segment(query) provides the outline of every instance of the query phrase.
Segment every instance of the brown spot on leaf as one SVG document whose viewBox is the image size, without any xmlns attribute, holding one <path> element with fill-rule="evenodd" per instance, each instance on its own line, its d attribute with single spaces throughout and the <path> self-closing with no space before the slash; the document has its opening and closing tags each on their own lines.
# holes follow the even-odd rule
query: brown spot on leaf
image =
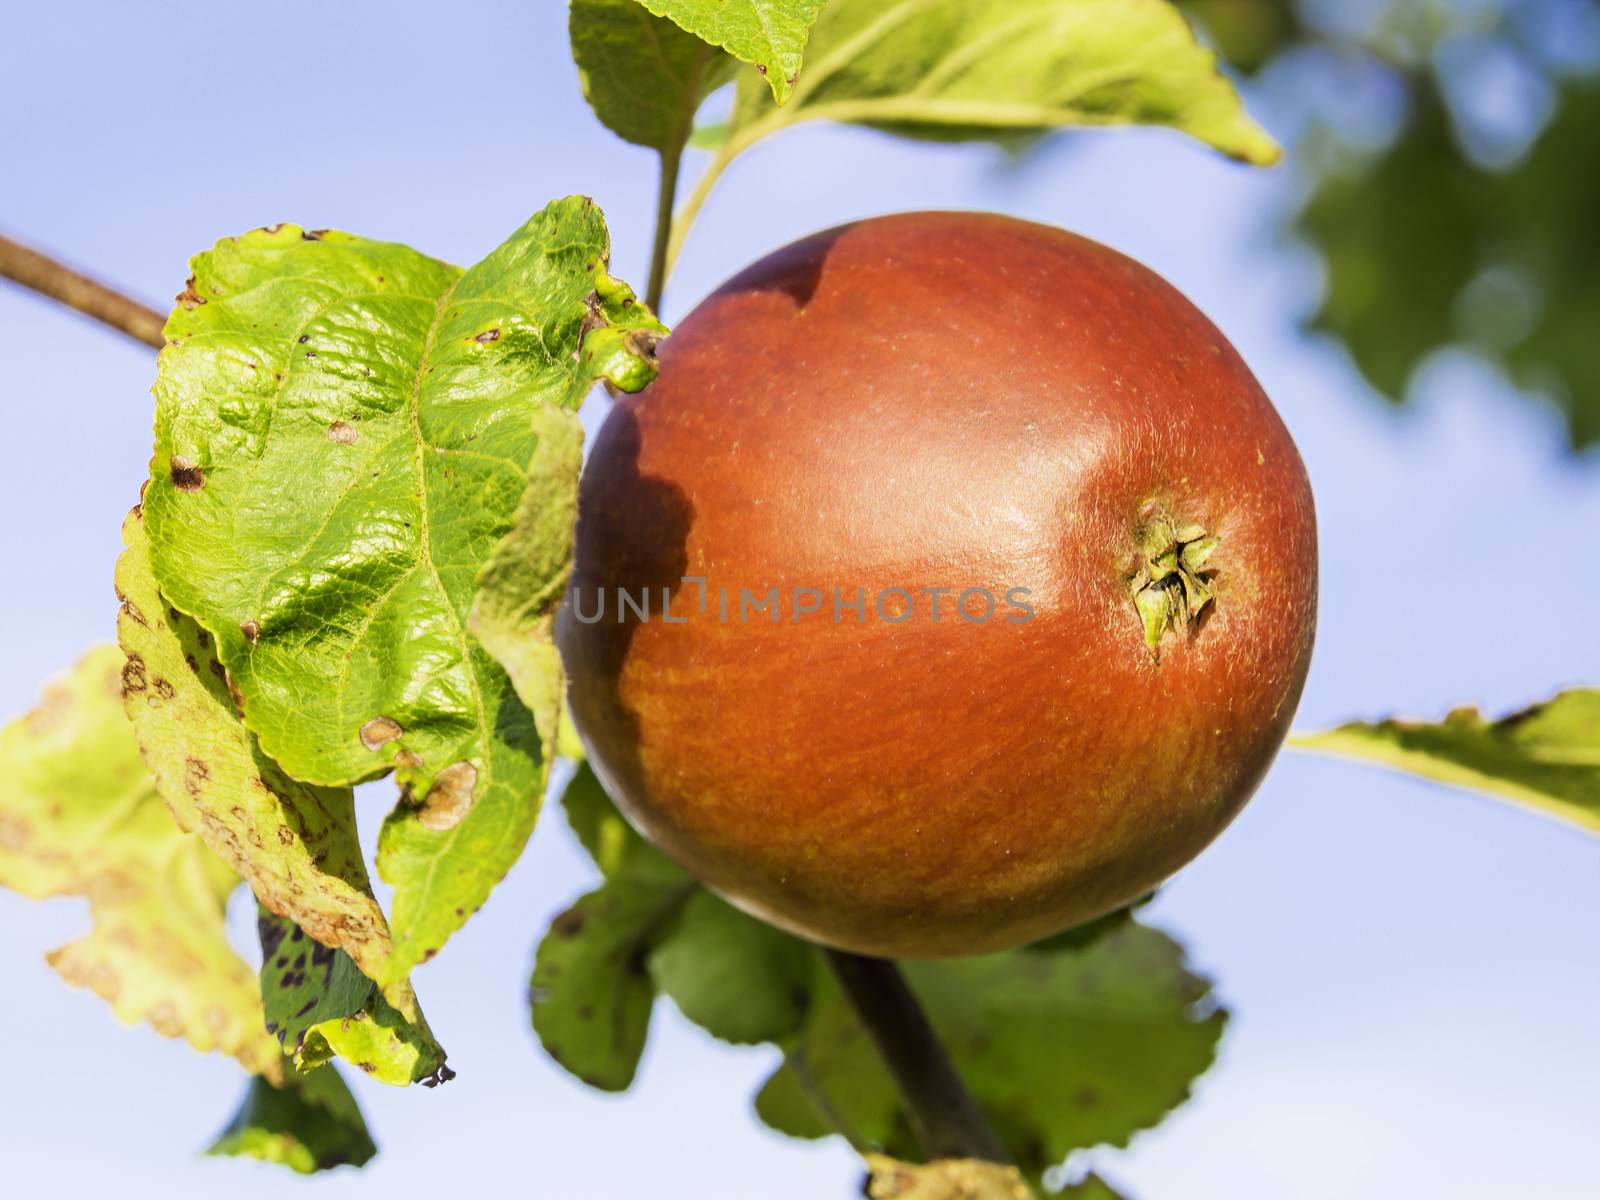
<svg viewBox="0 0 1600 1200">
<path fill-rule="evenodd" d="M 385 716 L 379 716 L 370 720 L 360 728 L 359 737 L 364 747 L 370 751 L 376 751 L 384 745 L 402 736 L 404 731 L 397 721 Z"/>
<path fill-rule="evenodd" d="M 585 311 L 579 327 L 579 343 L 592 331 L 607 326 L 608 322 L 603 313 L 602 304 L 598 291 L 593 291 L 584 299 Z"/>
<path fill-rule="evenodd" d="M 501 330 L 497 327 L 478 333 L 473 340 L 481 344 L 490 344 L 499 340 L 501 336 Z"/>
<path fill-rule="evenodd" d="M 153 680 L 154 691 L 163 700 L 172 700 L 176 694 L 176 688 L 165 678 L 158 677 Z"/>
<path fill-rule="evenodd" d="M 650 331 L 640 329 L 629 331 L 624 337 L 624 344 L 630 352 L 653 363 L 656 357 L 656 350 L 662 339 L 660 335 Z"/>
<path fill-rule="evenodd" d="M 199 800 L 205 785 L 209 780 L 209 767 L 204 761 L 196 757 L 190 756 L 185 760 L 185 789 L 193 799 Z"/>
<path fill-rule="evenodd" d="M 329 426 L 327 435 L 330 441 L 343 445 L 354 445 L 359 439 L 358 433 L 354 426 L 343 420 L 336 420 Z"/>
<path fill-rule="evenodd" d="M 170 461 L 170 476 L 173 483 L 180 491 L 191 492 L 197 491 L 205 487 L 206 479 L 204 471 L 190 460 L 182 456 L 174 455 Z"/>
<path fill-rule="evenodd" d="M 258 640 L 260 633 L 260 624 L 252 618 L 243 622 L 240 627 L 242 635 L 248 643 L 253 644 Z"/>
<path fill-rule="evenodd" d="M 263 958 L 269 960 L 274 957 L 284 938 L 284 930 L 282 924 L 269 916 L 260 915 L 257 922 L 258 935 L 262 948 Z M 280 959 L 276 965 L 282 967 L 285 963 Z"/>
<path fill-rule="evenodd" d="M 424 761 L 420 755 L 410 750 L 400 750 L 394 760 L 396 766 L 405 769 L 415 769 L 424 766 Z"/>
<path fill-rule="evenodd" d="M 464 760 L 447 766 L 439 772 L 425 798 L 418 815 L 419 824 L 430 831 L 443 832 L 454 828 L 470 810 L 474 801 L 474 791 L 478 773 L 476 766 L 469 761 Z"/>
<path fill-rule="evenodd" d="M 581 933 L 588 917 L 585 910 L 576 906 L 565 911 L 556 917 L 551 926 L 551 932 L 562 938 L 574 938 Z"/>
<path fill-rule="evenodd" d="M 208 302 L 195 290 L 196 278 L 192 274 L 186 281 L 185 289 L 175 297 L 175 301 L 183 307 L 191 310 Z"/>
</svg>

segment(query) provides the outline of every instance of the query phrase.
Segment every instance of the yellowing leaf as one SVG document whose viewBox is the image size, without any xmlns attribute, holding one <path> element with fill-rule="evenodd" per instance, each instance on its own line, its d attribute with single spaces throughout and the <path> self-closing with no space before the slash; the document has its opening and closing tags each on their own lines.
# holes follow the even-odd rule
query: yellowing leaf
<svg viewBox="0 0 1600 1200">
<path fill-rule="evenodd" d="M 211 637 L 164 601 L 152 575 L 142 513 L 136 508 L 123 523 L 125 550 L 117 564 L 118 638 L 126 654 L 125 705 L 145 758 L 182 828 L 199 833 L 216 854 L 250 883 L 259 901 L 299 925 L 324 945 L 345 949 L 371 977 L 382 973 L 389 955 L 388 925 L 371 889 L 357 838 L 351 789 L 308 786 L 289 777 L 263 753 L 242 721 Z"/>
<path fill-rule="evenodd" d="M 1437 724 L 1392 719 L 1375 723 L 1351 723 L 1323 733 L 1293 736 L 1295 746 L 1369 761 L 1438 782 L 1495 796 L 1567 821 L 1594 832 L 1600 832 L 1600 688 L 1565 691 L 1550 700 L 1492 722 L 1472 708 L 1457 709 Z"/>
<path fill-rule="evenodd" d="M 52 953 L 49 959 L 67 981 L 96 991 L 124 1024 L 148 1023 L 166 1037 L 182 1037 L 198 1050 L 227 1052 L 251 1072 L 281 1081 L 284 1061 L 276 1042 L 266 1034 L 255 972 L 231 950 L 224 933 L 225 900 L 238 881 L 195 836 L 182 832 L 174 822 L 143 763 L 122 703 L 123 654 L 109 645 L 91 650 L 69 675 L 48 686 L 42 706 L 0 732 L 0 884 L 34 897 L 73 895 L 88 898 L 93 925 L 90 934 Z"/>
<path fill-rule="evenodd" d="M 362 994 L 337 1013 L 345 1040 L 353 1014 L 375 1009 L 370 980 L 386 971 L 391 945 L 387 921 L 371 891 L 356 832 L 351 789 L 310 786 L 289 778 L 263 752 L 242 721 L 210 636 L 165 602 L 152 576 L 141 510 L 135 509 L 123 524 L 125 551 L 118 563 L 119 637 L 128 660 L 123 675 L 124 702 L 145 759 L 180 826 L 198 831 L 213 851 L 247 880 L 264 909 L 263 944 L 312 936 L 296 957 L 318 960 L 312 969 L 271 970 L 273 955 L 267 955 L 260 975 L 267 1027 L 298 1059 L 309 1028 L 329 1015 L 303 1019 L 330 1001 L 323 991 L 336 964 Z M 392 1022 L 407 1035 L 390 1056 L 361 1044 L 354 1060 L 388 1083 L 403 1084 L 435 1076 L 445 1057 L 434 1043 L 408 981 L 402 978 L 386 988 Z M 300 986 L 286 989 L 279 981 L 298 978 Z M 344 1003 L 337 988 L 332 1004 Z"/>
<path fill-rule="evenodd" d="M 1033 1200 L 1034 1194 L 1016 1167 L 970 1159 L 944 1159 L 925 1164 L 905 1163 L 880 1154 L 866 1156 L 869 1173 L 867 1193 L 870 1200 Z"/>
</svg>

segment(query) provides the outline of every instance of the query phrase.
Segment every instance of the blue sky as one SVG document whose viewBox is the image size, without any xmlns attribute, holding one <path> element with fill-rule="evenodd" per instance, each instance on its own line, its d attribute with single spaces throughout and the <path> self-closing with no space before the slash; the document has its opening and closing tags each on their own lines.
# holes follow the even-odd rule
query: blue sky
<svg viewBox="0 0 1600 1200">
<path fill-rule="evenodd" d="M 1600 1102 L 1600 845 L 1563 827 L 1480 800 L 1342 763 L 1285 755 L 1243 818 L 1159 898 L 1151 916 L 1185 940 L 1235 1012 L 1219 1063 L 1181 1113 L 1099 1164 L 1143 1200 L 1536 1194 L 1556 1200 L 1593 1196 L 1600 1158 L 1592 1127 Z M 669 320 L 736 267 L 794 236 L 857 216 L 922 206 L 996 209 L 1073 228 L 1141 258 L 1183 288 L 1236 343 L 1282 411 L 1311 470 L 1321 520 L 1322 620 L 1301 726 L 1390 711 L 1434 715 L 1469 699 L 1497 712 L 1595 676 L 1600 636 L 1570 616 L 1573 597 L 1600 594 L 1600 464 L 1564 459 L 1556 420 L 1511 398 L 1471 363 L 1446 357 L 1428 369 L 1422 405 L 1399 415 L 1370 396 L 1338 351 L 1295 331 L 1318 286 L 1315 259 L 1276 240 L 1274 216 L 1293 196 L 1292 172 L 1242 169 L 1164 132 L 1095 133 L 1056 142 L 1020 165 L 987 148 L 920 148 L 865 131 L 813 127 L 761 146 L 730 172 L 704 213 L 667 296 Z M 654 200 L 652 156 L 614 140 L 588 114 L 567 54 L 559 4 L 212 5 L 183 12 L 64 0 L 12 20 L 0 44 L 0 224 L 164 305 L 183 284 L 186 257 L 222 236 L 281 219 L 401 240 L 455 261 L 473 262 L 552 196 L 587 191 L 609 214 L 617 273 L 642 282 Z M 661 1004 L 638 1086 L 620 1100 L 585 1091 L 545 1058 L 528 1029 L 524 993 L 533 944 L 550 916 L 588 883 L 588 870 L 559 819 L 547 821 L 489 906 L 416 981 L 461 1078 L 437 1092 L 359 1089 L 383 1154 L 370 1168 L 299 1183 L 269 1168 L 193 1156 L 231 1111 L 240 1082 L 232 1064 L 112 1023 L 98 999 L 60 985 L 41 957 L 84 927 L 81 904 L 0 898 L 0 973 L 9 1083 L 0 1147 L 17 1194 L 98 1195 L 436 1195 L 443 1189 L 554 1197 L 848 1196 L 857 1170 L 842 1145 L 796 1145 L 760 1129 L 747 1104 L 774 1055 L 715 1046 Z M 0 288 L 0 410 L 4 415 L 0 711 L 22 712 L 44 679 L 111 632 L 119 519 L 135 498 L 150 450 L 150 352 L 7 288 Z M 363 818 L 374 829 L 389 800 L 381 785 L 362 794 Z"/>
</svg>

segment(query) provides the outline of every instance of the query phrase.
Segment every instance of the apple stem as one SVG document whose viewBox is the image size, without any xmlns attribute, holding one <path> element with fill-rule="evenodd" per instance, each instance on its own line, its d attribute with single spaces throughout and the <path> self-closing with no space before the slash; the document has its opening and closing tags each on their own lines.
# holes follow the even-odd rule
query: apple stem
<svg viewBox="0 0 1600 1200">
<path fill-rule="evenodd" d="M 138 341 L 159 349 L 165 344 L 162 332 L 165 320 L 159 312 L 130 297 L 126 296 L 35 250 L 0 235 L 0 278 L 8 279 L 102 323 Z"/>
<path fill-rule="evenodd" d="M 1007 1163 L 1011 1161 L 965 1086 L 898 966 L 893 962 L 824 947 L 823 954 L 851 1006 L 875 1044 L 901 1095 L 912 1128 L 929 1159 L 958 1158 Z"/>
</svg>

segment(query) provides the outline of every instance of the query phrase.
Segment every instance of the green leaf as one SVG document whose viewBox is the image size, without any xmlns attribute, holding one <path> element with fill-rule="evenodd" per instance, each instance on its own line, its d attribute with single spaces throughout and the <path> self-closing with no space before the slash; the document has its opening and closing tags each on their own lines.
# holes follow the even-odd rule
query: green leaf
<svg viewBox="0 0 1600 1200">
<path fill-rule="evenodd" d="M 1226 1017 L 1208 1006 L 1209 984 L 1185 968 L 1181 946 L 1155 929 L 1131 922 L 1110 929 L 1086 947 L 1031 950 L 950 962 L 904 964 L 908 979 L 959 1071 L 1018 1165 L 1033 1177 L 1074 1151 L 1102 1143 L 1120 1146 L 1186 1099 L 1193 1080 L 1210 1066 Z M 902 1158 L 919 1157 L 892 1082 L 861 1026 L 832 985 L 819 988 L 805 1030 L 788 1045 L 786 1062 L 757 1097 L 757 1111 L 769 1125 L 793 1136 L 812 1137 L 838 1132 Z"/>
<path fill-rule="evenodd" d="M 1441 346 L 1466 346 L 1505 368 L 1519 385 L 1550 400 L 1566 417 L 1574 447 L 1600 442 L 1600 358 L 1593 353 L 1593 332 L 1600 324 L 1600 244 L 1590 231 L 1600 204 L 1600 175 L 1573 167 L 1600 156 L 1600 82 L 1570 83 L 1561 89 L 1557 113 L 1526 156 L 1508 168 L 1494 169 L 1474 163 L 1457 144 L 1447 106 L 1432 82 L 1414 81 L 1413 109 L 1401 135 L 1387 149 L 1330 171 L 1297 219 L 1295 232 L 1318 248 L 1326 265 L 1326 287 L 1310 325 L 1341 340 L 1373 388 L 1395 400 L 1406 399 L 1419 364 Z"/>
<path fill-rule="evenodd" d="M 697 890 L 680 908 L 676 922 L 649 954 L 648 970 L 658 990 L 672 999 L 686 1017 L 719 1039 L 744 1044 L 779 1040 L 797 1031 L 807 1010 L 817 958 L 809 945 L 743 913 L 704 890 Z"/>
<path fill-rule="evenodd" d="M 1033 1200 L 1034 1195 L 1020 1171 L 1011 1166 L 969 1159 L 945 1159 L 922 1165 L 903 1162 L 883 1155 L 870 1154 L 865 1157 L 870 1172 L 866 1193 L 870 1200 Z"/>
<path fill-rule="evenodd" d="M 657 988 L 648 969 L 648 955 L 664 929 L 698 886 L 629 827 L 608 799 L 590 765 L 584 761 L 570 781 L 561 799 L 570 824 L 605 876 L 603 884 L 557 916 L 539 945 L 529 991 L 533 1027 L 546 1051 L 568 1071 L 598 1089 L 621 1092 L 631 1084 L 645 1043 Z"/>
<path fill-rule="evenodd" d="M 257 918 L 262 953 L 261 988 L 266 1025 L 302 1071 L 313 1070 L 337 1055 L 379 1081 L 396 1087 L 418 1082 L 431 1086 L 454 1077 L 406 985 L 397 985 L 409 1016 L 393 1006 L 345 953 L 313 942 L 292 922 L 262 909 Z"/>
<path fill-rule="evenodd" d="M 1055 1194 L 1063 1200 L 1126 1200 L 1123 1196 L 1100 1176 L 1092 1172 L 1078 1182 L 1068 1186 Z"/>
<path fill-rule="evenodd" d="M 610 1091 L 624 1091 L 632 1082 L 646 1039 L 656 990 L 645 963 L 654 933 L 671 918 L 696 885 L 686 879 L 676 884 L 623 879 L 609 881 L 557 916 L 539 945 L 530 986 L 533 1027 L 546 1051 L 567 1070 L 595 1088 Z"/>
<path fill-rule="evenodd" d="M 248 1157 L 287 1166 L 298 1173 L 309 1174 L 343 1165 L 363 1166 L 377 1153 L 358 1106 L 341 1077 L 332 1068 L 306 1076 L 291 1075 L 276 1087 L 259 1078 L 252 1080 L 237 1113 L 206 1153 L 215 1156 Z"/>
<path fill-rule="evenodd" d="M 468 622 L 470 631 L 508 673 L 520 700 L 533 715 L 547 754 L 558 753 L 564 700 L 564 676 L 553 633 L 554 614 L 564 597 L 572 563 L 573 535 L 577 517 L 577 487 L 582 464 L 583 430 L 574 412 L 543 405 L 534 412 L 535 451 L 528 472 L 528 484 L 509 532 L 497 546 L 478 574 L 477 591 Z"/>
<path fill-rule="evenodd" d="M 376 978 L 386 988 L 433 955 L 481 904 L 520 853 L 536 817 L 551 754 L 539 731 L 556 728 L 557 715 L 529 713 L 504 669 L 467 631 L 483 565 L 527 540 L 517 518 L 539 446 L 534 414 L 544 406 L 574 411 L 598 378 L 633 391 L 651 379 L 659 324 L 606 269 L 608 241 L 601 213 L 585 198 L 555 201 L 467 273 L 401 246 L 284 225 L 225 240 L 193 261 L 194 278 L 168 322 L 157 384 L 157 441 L 145 506 L 155 578 L 174 607 L 197 618 L 243 696 L 245 718 L 264 752 L 294 778 L 333 788 L 396 771 L 404 794 L 380 837 L 379 870 L 395 887 L 392 954 Z"/>
<path fill-rule="evenodd" d="M 347 955 L 309 939 L 296 924 L 261 907 L 257 919 L 262 958 L 260 977 L 267 1032 L 276 1035 L 284 1048 L 302 1066 L 307 1035 L 322 1022 L 348 1018 L 366 1008 L 376 988 Z"/>
<path fill-rule="evenodd" d="M 636 0 L 654 15 L 666 18 L 698 38 L 755 67 L 757 74 L 749 77 L 752 85 L 770 93 L 775 102 L 782 105 L 791 96 L 806 52 L 808 33 L 829 0 Z"/>
<path fill-rule="evenodd" d="M 1204 30 L 1225 61 L 1241 71 L 1256 72 L 1275 56 L 1305 36 L 1306 30 L 1294 0 L 1177 0 L 1178 7 Z"/>
<path fill-rule="evenodd" d="M 200 1051 L 221 1050 L 252 1072 L 280 1081 L 284 1074 L 279 1046 L 266 1034 L 255 974 L 226 942 L 224 902 L 239 880 L 195 837 L 178 829 L 144 765 L 122 702 L 123 653 L 115 646 L 91 649 L 69 675 L 48 686 L 41 706 L 0 732 L 0 884 L 32 897 L 81 896 L 88 898 L 93 925 L 90 934 L 50 954 L 50 962 L 68 982 L 95 990 L 124 1024 L 148 1023 L 166 1037 L 182 1037 Z"/>
<path fill-rule="evenodd" d="M 919 1156 L 895 1086 L 869 1038 L 840 996 L 812 947 L 739 912 L 704 890 L 627 825 L 585 763 L 562 797 L 572 828 L 604 873 L 605 884 L 557 918 L 540 947 L 531 990 L 535 1029 L 555 1059 L 594 1086 L 617 1091 L 630 1084 L 642 1052 L 656 990 L 671 996 L 688 1018 L 723 1040 L 776 1042 L 785 1048 L 785 1062 L 756 1099 L 758 1112 L 769 1125 L 789 1135 L 814 1138 L 836 1133 L 904 1159 Z M 1181 946 L 1123 911 L 1025 951 L 959 962 L 906 964 L 908 977 L 981 1105 L 1023 1170 L 1036 1177 L 1074 1150 L 1104 1142 L 1122 1144 L 1184 1100 L 1193 1080 L 1209 1066 L 1226 1017 L 1210 1001 L 1208 983 L 1185 968 Z M 1084 1182 L 1084 1196 L 1116 1195 L 1095 1179 Z"/>
<path fill-rule="evenodd" d="M 683 870 L 643 840 L 616 811 L 587 762 L 578 769 L 563 795 L 563 804 L 575 833 L 601 869 L 605 882 L 555 919 L 539 947 L 530 990 L 534 1027 L 550 1055 L 581 1079 L 604 1090 L 622 1090 L 631 1083 L 646 1037 L 656 992 L 670 996 L 688 1018 L 723 1040 L 745 1043 L 776 1039 L 793 1033 L 804 1016 L 815 959 L 808 946 L 736 910 L 699 887 Z"/>
<path fill-rule="evenodd" d="M 707 95 L 729 80 L 734 60 L 666 18 L 654 15 L 636 0 L 572 0 L 569 16 L 570 40 L 584 95 L 601 122 L 623 139 L 673 158 L 680 153 L 692 131 L 694 115 Z"/>
<path fill-rule="evenodd" d="M 580 763 L 586 760 L 586 752 L 564 699 L 562 708 L 555 749 L 558 756 Z"/>
<path fill-rule="evenodd" d="M 563 793 L 562 802 L 568 821 L 579 841 L 607 879 L 629 878 L 676 884 L 687 878 L 683 870 L 642 838 L 622 816 L 608 796 L 590 764 L 586 761 L 580 765 Z"/>
<path fill-rule="evenodd" d="M 959 141 L 1007 138 L 1072 126 L 1120 124 L 1162 125 L 1177 129 L 1243 161 L 1267 165 L 1279 158 L 1278 146 L 1247 116 L 1232 85 L 1218 72 L 1215 55 L 1198 43 L 1178 10 L 1162 0 L 836 0 L 819 17 L 809 45 L 809 69 L 786 107 L 777 109 L 755 84 L 741 80 L 727 154 L 736 153 L 759 138 L 800 121 L 825 119 L 867 125 L 909 136 Z"/>
<path fill-rule="evenodd" d="M 1297 747 L 1361 759 L 1443 783 L 1495 796 L 1600 833 L 1600 689 L 1575 689 L 1491 723 L 1473 708 L 1456 709 L 1436 724 L 1391 719 L 1375 723 L 1351 723 L 1323 733 L 1293 736 Z"/>
</svg>

